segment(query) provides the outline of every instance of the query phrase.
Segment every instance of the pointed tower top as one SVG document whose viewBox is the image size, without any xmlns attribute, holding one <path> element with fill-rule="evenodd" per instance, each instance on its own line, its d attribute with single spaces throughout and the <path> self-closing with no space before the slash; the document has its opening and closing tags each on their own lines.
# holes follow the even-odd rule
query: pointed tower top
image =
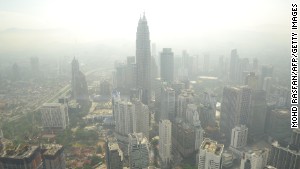
<svg viewBox="0 0 300 169">
<path fill-rule="evenodd" d="M 145 14 L 145 10 L 144 9 L 143 16 L 143 20 L 146 20 Z"/>
</svg>

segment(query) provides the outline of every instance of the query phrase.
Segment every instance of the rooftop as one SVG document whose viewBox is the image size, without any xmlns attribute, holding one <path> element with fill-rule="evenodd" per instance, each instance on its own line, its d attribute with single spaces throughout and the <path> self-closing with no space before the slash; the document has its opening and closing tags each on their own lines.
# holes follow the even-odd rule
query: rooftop
<svg viewBox="0 0 300 169">
<path fill-rule="evenodd" d="M 202 150 L 206 150 L 207 152 L 214 153 L 216 155 L 220 156 L 222 154 L 224 147 L 224 145 L 223 144 L 219 144 L 215 141 L 211 140 L 207 138 L 206 137 L 202 143 L 201 148 Z"/>
<path fill-rule="evenodd" d="M 42 147 L 42 149 L 46 149 L 46 151 L 42 154 L 46 155 L 53 156 L 59 151 L 63 148 L 63 146 L 58 144 L 43 144 Z"/>
<path fill-rule="evenodd" d="M 17 146 L 15 146 L 11 144 L 6 146 L 2 154 L 0 154 L 0 157 L 6 158 L 21 159 L 28 158 L 32 155 L 33 155 L 36 150 L 40 148 L 37 146 L 30 146 L 26 144 L 20 144 Z"/>
</svg>

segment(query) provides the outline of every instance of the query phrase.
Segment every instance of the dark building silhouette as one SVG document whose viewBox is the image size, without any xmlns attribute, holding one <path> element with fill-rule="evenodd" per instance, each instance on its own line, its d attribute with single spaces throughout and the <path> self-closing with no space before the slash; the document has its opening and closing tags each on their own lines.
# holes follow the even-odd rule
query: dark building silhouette
<svg viewBox="0 0 300 169">
<path fill-rule="evenodd" d="M 163 80 L 169 82 L 173 82 L 174 80 L 174 53 L 173 53 L 171 48 L 163 48 L 163 50 L 160 54 L 160 74 L 161 80 Z"/>
<path fill-rule="evenodd" d="M 64 149 L 62 145 L 54 144 L 45 144 L 41 146 L 42 156 L 43 160 L 43 164 L 44 168 L 42 169 L 65 169 L 66 167 L 64 151 Z"/>
<path fill-rule="evenodd" d="M 141 90 L 142 95 L 142 99 L 141 100 L 144 104 L 148 105 L 151 99 L 151 58 L 150 45 L 149 30 L 146 19 L 145 14 L 144 14 L 142 18 L 139 19 L 136 36 L 136 56 L 137 76 L 137 88 Z"/>
<path fill-rule="evenodd" d="M 75 57 L 72 62 L 72 77 L 71 81 L 72 91 L 72 96 L 75 100 L 81 104 L 82 103 L 87 103 L 89 100 L 88 89 L 86 80 L 85 76 L 79 69 L 79 64 L 77 59 L 76 61 Z"/>
</svg>

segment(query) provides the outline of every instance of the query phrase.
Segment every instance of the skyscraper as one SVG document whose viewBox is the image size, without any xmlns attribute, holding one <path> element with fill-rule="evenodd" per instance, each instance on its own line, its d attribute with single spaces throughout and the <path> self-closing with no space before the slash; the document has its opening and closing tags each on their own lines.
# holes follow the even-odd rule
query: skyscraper
<svg viewBox="0 0 300 169">
<path fill-rule="evenodd" d="M 242 124 L 246 124 L 247 122 L 250 109 L 251 90 L 250 88 L 246 86 L 241 86 L 243 87 L 225 87 L 223 90 L 223 97 L 221 107 L 221 116 L 220 127 L 222 134 L 225 134 L 227 141 L 228 144 L 230 139 L 231 134 L 231 130 L 236 126 Z"/>
<path fill-rule="evenodd" d="M 150 121 L 150 112 L 148 106 L 143 104 L 140 100 L 135 99 L 134 98 L 133 103 L 135 106 L 135 111 L 133 117 L 133 131 L 137 133 L 143 133 L 144 136 L 148 139 L 149 139 Z"/>
<path fill-rule="evenodd" d="M 107 169 L 123 169 L 123 153 L 121 149 L 120 150 L 119 145 L 116 139 L 114 138 L 108 138 L 108 140 L 106 142 L 106 159 L 106 163 Z"/>
<path fill-rule="evenodd" d="M 240 169 L 262 169 L 267 166 L 267 162 L 269 151 L 269 149 L 264 149 L 262 150 L 257 150 L 251 151 L 244 153 L 244 154 L 241 160 L 241 165 Z"/>
<path fill-rule="evenodd" d="M 242 126 L 236 126 L 236 127 L 232 129 L 231 138 L 231 147 L 236 148 L 241 148 L 247 145 L 248 128 L 244 125 L 240 125 Z"/>
<path fill-rule="evenodd" d="M 224 147 L 224 145 L 223 144 L 219 144 L 215 141 L 206 138 L 202 143 L 199 149 L 199 158 L 198 169 L 220 169 L 221 167 L 221 159 Z"/>
<path fill-rule="evenodd" d="M 121 101 L 115 101 L 114 104 L 114 116 L 116 124 L 116 126 L 115 131 L 119 134 L 124 135 L 122 136 L 127 136 L 128 134 L 133 132 L 133 116 L 135 111 L 135 107 L 131 102 Z"/>
<path fill-rule="evenodd" d="M 149 145 L 148 141 L 146 137 L 144 137 L 142 133 L 130 133 L 129 135 L 128 133 L 129 141 L 128 149 L 129 161 L 130 169 L 141 169 L 148 168 L 149 164 Z"/>
<path fill-rule="evenodd" d="M 71 81 L 72 93 L 72 97 L 80 103 L 87 103 L 89 100 L 88 89 L 86 80 L 85 75 L 81 72 L 79 68 L 79 64 L 78 60 L 74 58 L 72 62 L 72 77 Z"/>
<path fill-rule="evenodd" d="M 137 75 L 137 87 L 141 90 L 142 94 L 142 98 L 141 100 L 144 104 L 148 105 L 151 99 L 151 60 L 150 43 L 149 30 L 146 19 L 145 14 L 139 20 L 137 29 L 136 38 L 136 55 Z"/>
<path fill-rule="evenodd" d="M 45 144 L 41 145 L 41 146 L 43 162 L 44 169 L 65 169 L 66 167 L 65 156 L 64 152 L 64 148 L 62 145 L 56 144 Z"/>
<path fill-rule="evenodd" d="M 171 159 L 171 152 L 172 148 L 171 137 L 171 128 L 172 124 L 171 124 L 170 120 L 161 120 L 159 123 L 159 153 L 161 158 L 164 163 L 169 163 Z"/>
<path fill-rule="evenodd" d="M 229 78 L 231 82 L 235 82 L 237 81 L 237 77 L 238 67 L 239 58 L 237 54 L 237 49 L 233 49 L 231 52 L 230 65 Z"/>
<path fill-rule="evenodd" d="M 175 92 L 172 88 L 165 86 L 163 86 L 161 92 L 161 105 L 160 118 L 161 120 L 164 119 L 174 120 L 175 118 Z"/>
<path fill-rule="evenodd" d="M 168 82 L 172 82 L 174 79 L 174 55 L 171 48 L 163 48 L 163 50 L 160 55 L 160 69 L 161 67 L 160 75 L 161 79 Z"/>
</svg>

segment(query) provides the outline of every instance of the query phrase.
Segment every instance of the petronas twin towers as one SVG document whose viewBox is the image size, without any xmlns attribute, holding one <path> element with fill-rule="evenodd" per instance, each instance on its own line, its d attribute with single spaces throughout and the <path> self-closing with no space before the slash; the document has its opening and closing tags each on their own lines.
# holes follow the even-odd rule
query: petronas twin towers
<svg viewBox="0 0 300 169">
<path fill-rule="evenodd" d="M 139 20 L 137 29 L 136 38 L 136 55 L 137 75 L 137 88 L 140 90 L 141 94 L 141 100 L 144 104 L 148 105 L 151 99 L 151 58 L 150 45 L 149 30 L 145 14 Z"/>
</svg>

